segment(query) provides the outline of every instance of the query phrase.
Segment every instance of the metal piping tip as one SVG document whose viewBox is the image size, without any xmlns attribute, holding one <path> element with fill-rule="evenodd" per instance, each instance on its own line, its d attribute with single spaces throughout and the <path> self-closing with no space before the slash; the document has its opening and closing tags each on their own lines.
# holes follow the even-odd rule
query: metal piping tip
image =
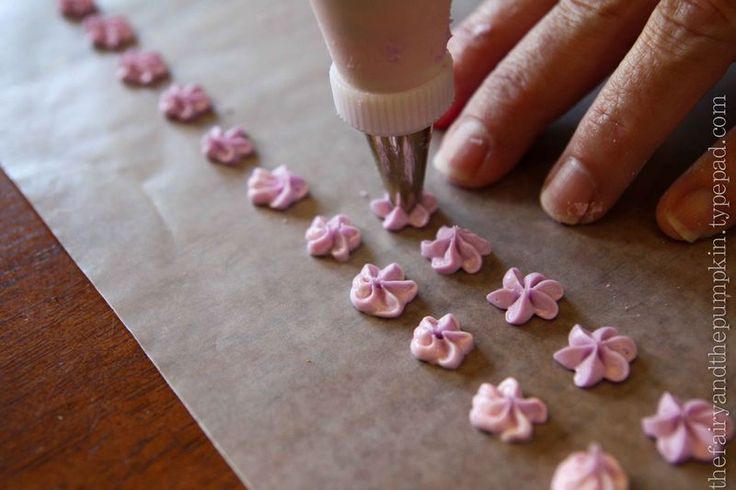
<svg viewBox="0 0 736 490">
<path fill-rule="evenodd" d="M 432 134 L 431 126 L 417 132 L 401 136 L 380 136 L 366 135 L 385 188 L 392 203 L 401 207 L 408 212 L 421 200 L 429 147 Z"/>
</svg>

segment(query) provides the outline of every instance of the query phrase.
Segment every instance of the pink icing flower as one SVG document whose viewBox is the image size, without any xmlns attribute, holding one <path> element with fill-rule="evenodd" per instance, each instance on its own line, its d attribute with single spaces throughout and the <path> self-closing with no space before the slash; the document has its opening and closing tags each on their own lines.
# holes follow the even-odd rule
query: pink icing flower
<svg viewBox="0 0 736 490">
<path fill-rule="evenodd" d="M 344 262 L 349 259 L 350 252 L 358 247 L 361 242 L 361 234 L 358 228 L 354 226 L 348 216 L 339 214 L 328 220 L 321 216 L 315 217 L 305 235 L 307 242 L 307 249 L 310 254 L 316 256 L 321 256 L 331 254 L 337 261 Z"/>
<path fill-rule="evenodd" d="M 126 83 L 133 85 L 142 85 L 140 86 L 152 85 L 161 80 L 165 79 L 169 73 L 168 68 L 163 58 L 159 53 L 152 51 L 143 51 L 131 49 L 121 55 L 117 74 L 120 79 Z"/>
<path fill-rule="evenodd" d="M 387 194 L 382 198 L 371 201 L 370 206 L 373 213 L 384 221 L 382 226 L 389 231 L 397 231 L 402 229 L 408 225 L 417 228 L 421 228 L 427 225 L 431 216 L 437 209 L 437 201 L 435 197 L 428 193 L 424 193 L 420 202 L 416 204 L 409 214 L 400 206 L 394 206 Z"/>
<path fill-rule="evenodd" d="M 410 346 L 411 352 L 417 359 L 449 369 L 456 369 L 462 362 L 464 358 L 474 347 L 474 342 L 472 334 L 461 330 L 459 323 L 452 314 L 446 314 L 438 320 L 430 316 L 426 316 L 415 329 Z"/>
<path fill-rule="evenodd" d="M 734 431 L 733 422 L 726 411 L 715 412 L 712 404 L 701 399 L 693 399 L 684 403 L 669 393 L 665 392 L 660 399 L 658 406 L 657 413 L 642 420 L 642 428 L 646 435 L 657 439 L 657 449 L 667 462 L 674 464 L 682 463 L 691 458 L 708 463 L 714 459 L 714 454 L 722 450 L 725 445 L 733 436 Z"/>
<path fill-rule="evenodd" d="M 208 157 L 212 162 L 221 163 L 227 165 L 234 165 L 238 163 L 248 156 L 252 155 L 255 150 L 254 145 L 244 130 L 240 127 L 236 127 L 223 131 L 219 126 L 215 126 L 202 138 L 201 145 L 202 153 Z"/>
<path fill-rule="evenodd" d="M 171 119 L 183 122 L 189 122 L 206 113 L 210 112 L 212 109 L 211 99 L 202 87 L 196 84 L 182 85 L 172 84 L 161 96 L 159 102 L 159 110 Z"/>
<path fill-rule="evenodd" d="M 393 318 L 398 316 L 403 312 L 406 305 L 416 297 L 418 290 L 417 284 L 411 280 L 407 280 L 401 267 L 395 262 L 382 269 L 372 264 L 366 264 L 354 279 L 350 293 L 350 300 L 354 307 L 363 313 L 384 318 Z"/>
<path fill-rule="evenodd" d="M 583 388 L 590 387 L 605 379 L 615 382 L 622 382 L 628 377 L 630 370 L 629 364 L 637 357 L 637 346 L 629 336 L 618 335 L 617 329 L 613 327 L 602 327 L 591 332 L 576 324 L 570 332 L 568 338 L 569 346 L 555 352 L 553 356 L 556 361 L 568 369 L 575 371 L 574 382 L 576 386 Z"/>
<path fill-rule="evenodd" d="M 574 452 L 558 465 L 551 483 L 551 490 L 629 490 L 629 479 L 619 463 L 615 458 L 605 452 L 596 444 L 592 444 L 588 451 Z"/>
<path fill-rule="evenodd" d="M 490 243 L 469 230 L 456 226 L 449 227 L 443 226 L 438 230 L 435 241 L 426 240 L 421 242 L 421 255 L 426 258 L 431 259 L 431 267 L 440 274 L 450 274 L 462 269 L 471 274 L 479 271 L 482 265 L 482 256 L 490 254 L 491 250 Z"/>
<path fill-rule="evenodd" d="M 97 11 L 97 7 L 94 0 L 58 0 L 57 2 L 59 10 L 63 15 L 72 19 L 81 19 Z"/>
<path fill-rule="evenodd" d="M 110 50 L 117 50 L 131 43 L 135 40 L 135 34 L 133 29 L 125 17 L 121 16 L 109 16 L 96 15 L 85 18 L 83 25 L 87 34 L 88 39 L 98 48 Z"/>
<path fill-rule="evenodd" d="M 541 273 L 531 273 L 523 277 L 518 268 L 513 267 L 506 272 L 503 278 L 503 288 L 491 292 L 487 297 L 487 301 L 498 308 L 507 310 L 505 317 L 509 324 L 520 325 L 531 319 L 535 314 L 541 318 L 548 320 L 556 317 L 559 310 L 557 302 L 564 294 L 563 288 L 559 282 L 546 279 Z"/>
<path fill-rule="evenodd" d="M 304 198 L 308 194 L 309 190 L 308 186 L 305 180 L 289 171 L 284 164 L 271 171 L 261 168 L 255 168 L 248 181 L 248 195 L 251 201 L 257 205 L 266 205 L 273 209 L 284 210 L 296 202 Z"/>
<path fill-rule="evenodd" d="M 547 406 L 537 398 L 523 398 L 523 394 L 517 381 L 510 376 L 497 386 L 487 383 L 483 383 L 474 397 L 469 417 L 472 425 L 477 428 L 495 434 L 500 434 L 501 440 L 505 442 L 512 442 L 528 440 L 533 436 L 533 423 L 544 423 L 547 419 Z"/>
</svg>

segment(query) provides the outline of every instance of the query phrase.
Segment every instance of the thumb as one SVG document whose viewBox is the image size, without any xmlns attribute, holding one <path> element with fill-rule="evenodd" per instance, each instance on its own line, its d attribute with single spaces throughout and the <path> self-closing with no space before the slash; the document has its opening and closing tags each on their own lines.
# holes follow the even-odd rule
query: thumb
<svg viewBox="0 0 736 490">
<path fill-rule="evenodd" d="M 706 152 L 681 176 L 673 184 L 660 199 L 657 209 L 657 221 L 661 230 L 671 238 L 692 243 L 699 239 L 723 233 L 736 223 L 736 128 L 732 128 L 729 132 L 713 142 Z M 718 130 L 725 134 L 725 128 L 714 127 L 714 134 L 719 137 Z"/>
</svg>

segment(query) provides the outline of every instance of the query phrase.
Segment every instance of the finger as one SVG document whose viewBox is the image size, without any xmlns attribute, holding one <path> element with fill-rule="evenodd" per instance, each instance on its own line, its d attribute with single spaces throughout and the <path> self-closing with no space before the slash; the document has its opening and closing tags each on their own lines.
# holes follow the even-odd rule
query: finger
<svg viewBox="0 0 736 490">
<path fill-rule="evenodd" d="M 736 202 L 736 128 L 732 128 L 725 137 L 719 137 L 697 161 L 665 192 L 657 207 L 657 219 L 660 229 L 672 239 L 694 242 L 698 239 L 723 233 L 736 223 L 736 211 L 730 203 Z M 722 136 L 725 131 L 725 115 L 723 119 L 723 126 L 716 122 L 719 116 L 714 114 L 714 124 L 713 131 L 716 136 Z M 714 109 L 721 106 L 725 114 L 725 96 L 714 98 Z"/>
<path fill-rule="evenodd" d="M 705 92 L 723 75 L 736 54 L 736 5 L 730 0 L 661 0 L 641 35 L 614 74 L 610 78 L 581 122 L 563 154 L 551 172 L 540 198 L 542 206 L 551 217 L 566 224 L 587 223 L 600 218 L 610 209 L 644 164 Z"/>
<path fill-rule="evenodd" d="M 580 99 L 614 68 L 635 40 L 657 0 L 561 0 L 504 59 L 482 84 L 448 132 L 435 158 L 435 166 L 455 183 L 472 187 L 487 185 L 503 176 L 518 162 L 537 136 L 546 126 Z"/>
<path fill-rule="evenodd" d="M 453 30 L 453 34 L 448 44 L 448 48 L 453 58 L 453 63 L 455 86 L 455 98 L 451 107 L 435 124 L 436 128 L 443 129 L 450 125 L 475 90 L 487 75 L 508 52 L 546 13 L 558 0 L 520 0 L 516 1 L 486 0 L 469 16 Z"/>
</svg>

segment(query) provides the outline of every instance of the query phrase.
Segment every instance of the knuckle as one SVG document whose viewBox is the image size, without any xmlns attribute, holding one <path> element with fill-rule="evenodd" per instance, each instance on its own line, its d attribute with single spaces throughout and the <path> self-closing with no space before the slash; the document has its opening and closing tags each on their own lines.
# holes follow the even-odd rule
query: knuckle
<svg viewBox="0 0 736 490">
<path fill-rule="evenodd" d="M 629 6 L 629 2 L 622 0 L 560 0 L 559 7 L 565 15 L 575 21 L 579 21 L 583 20 L 588 21 L 591 17 L 605 19 L 619 19 L 625 15 Z"/>
<path fill-rule="evenodd" d="M 509 104 L 515 104 L 524 99 L 525 95 L 530 92 L 532 83 L 527 65 L 521 60 L 517 60 L 513 57 L 509 57 L 500 65 L 491 76 L 494 82 L 488 86 L 488 96 L 493 98 L 502 103 Z"/>
<path fill-rule="evenodd" d="M 649 26 L 653 31 L 654 40 L 663 43 L 689 47 L 696 43 L 704 42 L 733 45 L 736 43 L 736 2 L 732 0 L 662 0 L 656 9 Z"/>
<path fill-rule="evenodd" d="M 607 94 L 603 94 L 590 108 L 585 118 L 590 133 L 598 135 L 613 143 L 626 141 L 627 137 L 631 133 L 632 125 L 627 121 L 623 111 L 624 103 L 624 96 L 616 90 L 613 90 Z"/>
</svg>

